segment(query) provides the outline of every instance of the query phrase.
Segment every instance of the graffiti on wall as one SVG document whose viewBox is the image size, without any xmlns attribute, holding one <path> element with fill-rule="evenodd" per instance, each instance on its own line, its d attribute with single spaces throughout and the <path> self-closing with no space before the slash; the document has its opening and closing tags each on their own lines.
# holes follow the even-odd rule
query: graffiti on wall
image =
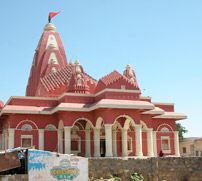
<svg viewBox="0 0 202 181">
<path fill-rule="evenodd" d="M 28 160 L 29 180 L 56 180 L 65 180 L 78 181 L 82 179 L 83 181 L 87 181 L 88 179 L 88 159 L 86 158 L 70 156 L 71 155 L 60 154 L 49 152 L 37 150 L 29 150 L 28 156 Z"/>
</svg>

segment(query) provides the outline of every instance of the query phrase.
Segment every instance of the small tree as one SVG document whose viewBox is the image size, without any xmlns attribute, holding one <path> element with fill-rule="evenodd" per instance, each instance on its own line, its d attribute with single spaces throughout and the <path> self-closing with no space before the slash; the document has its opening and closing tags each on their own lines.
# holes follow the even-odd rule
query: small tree
<svg viewBox="0 0 202 181">
<path fill-rule="evenodd" d="M 179 140 L 183 140 L 183 134 L 189 131 L 179 123 L 175 123 L 176 131 L 179 131 Z"/>
</svg>

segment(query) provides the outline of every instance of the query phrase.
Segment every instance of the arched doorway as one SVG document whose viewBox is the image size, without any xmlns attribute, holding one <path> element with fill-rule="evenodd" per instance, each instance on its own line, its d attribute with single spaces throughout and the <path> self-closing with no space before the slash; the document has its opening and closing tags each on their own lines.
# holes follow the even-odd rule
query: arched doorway
<svg viewBox="0 0 202 181">
<path fill-rule="evenodd" d="M 91 157 L 92 153 L 91 144 L 92 146 L 93 130 L 93 125 L 90 120 L 89 120 L 86 118 L 78 118 L 74 123 L 72 128 L 71 129 L 71 153 L 75 155 L 89 157 Z"/>
</svg>

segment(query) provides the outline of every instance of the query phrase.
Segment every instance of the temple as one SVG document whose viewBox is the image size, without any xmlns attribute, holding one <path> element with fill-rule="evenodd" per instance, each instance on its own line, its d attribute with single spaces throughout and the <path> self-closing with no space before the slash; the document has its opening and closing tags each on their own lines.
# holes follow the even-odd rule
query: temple
<svg viewBox="0 0 202 181">
<path fill-rule="evenodd" d="M 6 104 L 0 101 L 0 149 L 7 149 L 17 147 L 28 147 L 33 146 L 37 149 L 77 155 L 88 157 L 105 157 L 150 156 L 148 157 L 158 156 L 160 151 L 167 155 L 171 155 L 180 156 L 179 147 L 178 133 L 175 129 L 175 121 L 187 118 L 185 114 L 174 112 L 174 104 L 170 103 L 162 103 L 152 102 L 150 97 L 142 97 L 135 73 L 131 66 L 127 64 L 123 74 L 115 70 L 97 81 L 85 72 L 83 67 L 78 60 L 68 63 L 62 41 L 58 32 L 53 24 L 49 23 L 45 27 L 42 35 L 35 52 L 26 91 L 26 96 L 20 97 L 10 97 Z"/>
</svg>

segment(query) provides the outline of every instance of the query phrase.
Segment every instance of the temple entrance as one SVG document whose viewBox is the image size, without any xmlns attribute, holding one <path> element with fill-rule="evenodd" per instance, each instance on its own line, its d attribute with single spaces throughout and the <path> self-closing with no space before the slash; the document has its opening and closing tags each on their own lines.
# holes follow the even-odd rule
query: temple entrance
<svg viewBox="0 0 202 181">
<path fill-rule="evenodd" d="M 105 145 L 105 139 L 100 139 L 100 153 L 101 157 L 105 157 L 106 148 Z"/>
</svg>

